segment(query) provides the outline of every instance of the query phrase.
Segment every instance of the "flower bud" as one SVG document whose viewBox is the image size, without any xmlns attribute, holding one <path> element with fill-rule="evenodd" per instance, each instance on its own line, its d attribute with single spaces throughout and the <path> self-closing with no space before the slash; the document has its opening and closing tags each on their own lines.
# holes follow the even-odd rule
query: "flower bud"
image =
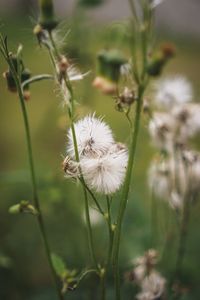
<svg viewBox="0 0 200 300">
<path fill-rule="evenodd" d="M 118 50 L 114 49 L 107 51 L 105 50 L 101 51 L 98 55 L 98 75 L 95 79 L 92 85 L 101 90 L 105 93 L 108 94 L 115 94 L 117 89 L 117 83 L 119 80 L 120 76 L 120 72 L 121 66 L 125 64 L 127 61 L 124 57 Z"/>
<path fill-rule="evenodd" d="M 147 71 L 150 76 L 159 76 L 161 73 L 163 68 L 170 58 L 172 58 L 175 54 L 175 49 L 173 45 L 169 44 L 163 44 L 160 48 L 151 58 L 148 63 L 147 67 Z"/>
<path fill-rule="evenodd" d="M 30 79 L 31 75 L 30 71 L 28 69 L 24 69 L 22 72 L 21 77 L 21 81 L 22 83 L 27 80 Z M 26 84 L 24 87 L 23 93 L 24 97 L 24 100 L 28 101 L 30 98 L 29 84 Z"/>
<path fill-rule="evenodd" d="M 28 213 L 34 215 L 38 215 L 38 212 L 35 207 L 28 202 L 28 201 L 23 200 L 19 203 L 14 205 L 9 208 L 9 213 L 13 214 L 24 213 Z"/>
<path fill-rule="evenodd" d="M 16 84 L 11 71 L 10 68 L 5 72 L 3 73 L 3 77 L 6 79 L 7 83 L 7 87 L 10 92 L 15 92 L 17 91 Z M 10 58 L 13 66 L 16 72 L 18 72 L 18 64 L 16 55 L 14 55 L 11 53 L 9 53 Z"/>
<path fill-rule="evenodd" d="M 118 50 L 114 49 L 107 51 L 105 50 L 101 51 L 98 56 L 98 61 L 99 65 L 98 66 L 99 75 L 106 77 L 112 81 L 114 82 L 118 82 L 120 75 L 120 70 L 121 66 L 125 64 L 127 61 L 124 57 Z"/>
<path fill-rule="evenodd" d="M 15 81 L 10 71 L 7 71 L 3 73 L 3 77 L 6 79 L 7 83 L 7 87 L 10 92 L 16 92 L 17 90 L 16 86 Z"/>
<path fill-rule="evenodd" d="M 39 45 L 43 44 L 41 43 L 45 41 L 47 37 L 46 32 L 45 32 L 40 24 L 38 24 L 34 27 L 33 32 L 33 33 L 37 38 Z"/>
<path fill-rule="evenodd" d="M 41 0 L 39 1 L 40 5 L 40 12 L 39 23 L 42 27 L 42 28 L 46 30 L 51 31 L 57 26 L 58 22 L 55 17 L 54 12 L 53 1 L 51 0 Z"/>
<path fill-rule="evenodd" d="M 130 88 L 125 87 L 123 92 L 118 96 L 120 97 L 117 97 L 116 102 L 116 109 L 119 111 L 123 111 L 130 108 L 130 107 L 136 99 L 134 91 L 129 89 Z"/>
</svg>

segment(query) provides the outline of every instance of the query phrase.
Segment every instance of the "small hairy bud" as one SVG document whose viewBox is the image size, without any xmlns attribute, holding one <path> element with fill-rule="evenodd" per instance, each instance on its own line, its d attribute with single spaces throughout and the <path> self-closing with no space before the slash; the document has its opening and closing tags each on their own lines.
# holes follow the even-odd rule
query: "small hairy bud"
<svg viewBox="0 0 200 300">
<path fill-rule="evenodd" d="M 33 31 L 34 35 L 38 38 L 37 39 L 40 46 L 44 40 L 45 41 L 47 38 L 46 32 L 45 31 L 40 24 L 38 24 L 34 27 Z"/>
<path fill-rule="evenodd" d="M 40 5 L 40 12 L 39 23 L 42 27 L 42 28 L 46 30 L 51 31 L 57 26 L 58 22 L 55 17 L 54 12 L 53 1 L 51 0 L 41 0 L 39 1 Z"/>
<path fill-rule="evenodd" d="M 28 213 L 33 215 L 37 215 L 38 213 L 38 212 L 34 206 L 27 201 L 23 200 L 19 203 L 14 205 L 9 208 L 9 213 L 13 214 L 24 213 Z"/>
<path fill-rule="evenodd" d="M 175 54 L 175 50 L 173 46 L 169 44 L 165 44 L 160 47 L 160 49 L 151 57 L 150 58 L 147 67 L 147 71 L 149 75 L 155 77 L 160 75 L 163 69 L 163 68 L 170 58 L 172 58 Z"/>
<path fill-rule="evenodd" d="M 59 60 L 57 64 L 58 75 L 58 79 L 60 83 L 66 76 L 67 71 L 70 66 L 70 65 L 66 57 L 62 55 Z"/>
<path fill-rule="evenodd" d="M 116 102 L 116 106 L 117 110 L 122 111 L 123 111 L 130 108 L 130 107 L 134 102 L 136 98 L 135 96 L 135 92 L 132 90 L 131 90 L 127 87 L 125 87 L 123 92 L 118 96 L 120 97 L 117 97 Z"/>
</svg>

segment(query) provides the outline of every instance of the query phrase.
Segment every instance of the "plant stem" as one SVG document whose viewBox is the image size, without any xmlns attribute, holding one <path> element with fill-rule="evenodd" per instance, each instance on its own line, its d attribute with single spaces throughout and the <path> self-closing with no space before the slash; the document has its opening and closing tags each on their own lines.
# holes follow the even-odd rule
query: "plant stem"
<svg viewBox="0 0 200 300">
<path fill-rule="evenodd" d="M 175 273 L 175 280 L 179 278 L 181 274 L 183 262 L 185 254 L 186 248 L 186 243 L 188 230 L 188 226 L 190 217 L 190 200 L 192 200 L 187 198 L 187 196 L 185 200 L 184 198 L 184 203 L 182 219 L 180 231 L 179 243 L 178 248 L 177 258 L 176 262 Z"/>
<path fill-rule="evenodd" d="M 57 291 L 58 299 L 63 300 L 64 300 L 64 296 L 62 295 L 57 276 L 53 266 L 53 263 L 51 257 L 51 253 L 50 248 L 47 237 L 42 213 L 39 200 L 38 191 L 35 172 L 33 155 L 31 139 L 29 122 L 25 104 L 25 102 L 21 85 L 20 81 L 16 72 L 8 56 L 8 59 L 9 65 L 12 71 L 13 77 L 15 81 L 20 101 L 21 109 L 23 118 L 26 137 L 28 153 L 29 164 L 33 191 L 33 199 L 36 210 L 37 209 L 38 213 L 37 218 L 40 231 L 44 245 L 46 253 L 47 258 L 55 285 Z"/>
<path fill-rule="evenodd" d="M 89 245 L 90 255 L 97 270 L 98 270 L 98 266 L 95 254 L 92 230 L 91 222 L 90 220 L 89 205 L 86 186 L 83 176 L 81 175 L 80 178 L 83 188 L 85 207 L 85 212 L 88 231 L 88 241 Z M 70 81 L 68 77 L 68 74 L 66 72 L 66 76 L 64 79 L 65 84 L 70 94 L 71 108 L 68 109 L 68 114 L 71 121 L 71 128 L 74 147 L 76 161 L 79 162 L 80 160 L 78 149 L 78 147 L 74 123 L 74 95 L 73 88 Z M 51 32 L 49 32 L 49 38 L 56 57 L 58 60 L 61 56 L 54 40 Z M 52 53 L 50 49 L 48 48 L 51 58 L 52 59 Z M 53 59 L 54 63 L 56 59 Z M 55 66 L 55 71 L 57 72 L 56 68 Z M 80 172 L 81 174 L 81 169 L 80 168 Z"/>
<path fill-rule="evenodd" d="M 132 135 L 130 146 L 130 150 L 127 170 L 121 198 L 118 216 L 117 219 L 117 223 L 116 230 L 114 235 L 113 250 L 112 255 L 114 272 L 115 276 L 116 296 L 116 300 L 120 300 L 120 291 L 119 268 L 119 253 L 120 243 L 122 224 L 123 219 L 127 203 L 130 185 L 133 166 L 135 159 L 136 149 L 140 124 L 140 118 L 142 107 L 142 99 L 144 91 L 144 88 L 141 84 L 139 87 L 138 98 L 137 100 L 135 116 L 134 125 L 132 128 L 132 132 L 131 137 Z"/>
<path fill-rule="evenodd" d="M 88 230 L 88 237 L 89 245 L 90 255 L 96 268 L 97 269 L 98 269 L 98 265 L 95 254 L 94 247 L 93 239 L 92 230 L 90 219 L 89 209 L 89 205 L 88 201 L 87 192 L 83 184 L 84 199 L 85 201 L 85 213 L 86 219 Z"/>
<path fill-rule="evenodd" d="M 110 200 L 108 196 L 106 196 L 107 208 L 107 220 L 109 235 L 109 244 L 108 253 L 107 266 L 107 270 L 109 267 L 112 253 L 113 241 L 113 232 L 112 228 L 111 213 Z"/>
</svg>

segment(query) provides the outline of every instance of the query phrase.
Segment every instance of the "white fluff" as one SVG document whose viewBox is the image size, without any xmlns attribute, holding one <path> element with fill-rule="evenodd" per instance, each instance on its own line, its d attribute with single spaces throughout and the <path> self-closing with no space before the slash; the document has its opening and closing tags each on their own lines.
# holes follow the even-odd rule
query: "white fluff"
<svg viewBox="0 0 200 300">
<path fill-rule="evenodd" d="M 114 142 L 112 132 L 109 126 L 101 119 L 97 118 L 93 115 L 90 115 L 74 124 L 76 136 L 78 147 L 79 157 L 86 156 L 92 156 L 101 155 L 107 152 Z M 73 139 L 71 128 L 68 132 L 68 138 L 67 153 L 71 158 L 75 159 L 75 155 Z"/>
<path fill-rule="evenodd" d="M 139 300 L 154 300 L 158 299 L 164 294 L 165 290 L 166 281 L 158 272 L 154 271 L 152 271 L 149 276 L 146 276 L 142 283 L 142 291 L 135 297 Z"/>
<path fill-rule="evenodd" d="M 115 192 L 119 189 L 123 182 L 125 175 L 128 158 L 127 150 L 121 148 L 121 143 L 119 147 L 115 143 L 110 149 L 108 153 L 97 157 L 83 157 L 80 162 L 81 169 L 86 183 L 89 187 L 97 192 L 105 194 L 111 194 Z"/>
<path fill-rule="evenodd" d="M 160 149 L 162 150 L 166 150 L 171 151 L 172 146 L 174 137 L 175 121 L 170 114 L 162 112 L 156 112 L 158 113 L 154 113 L 153 117 L 150 122 L 149 125 L 149 132 L 151 136 L 154 145 Z"/>
<path fill-rule="evenodd" d="M 175 106 L 172 111 L 172 115 L 176 121 L 177 125 L 177 131 L 179 136 L 179 140 L 183 142 L 186 142 L 188 138 L 192 137 L 198 133 L 200 132 L 200 105 L 198 104 L 184 104 L 186 105 L 179 106 Z"/>
<path fill-rule="evenodd" d="M 162 108 L 166 109 L 170 109 L 175 105 L 182 105 L 182 104 L 190 102 L 192 99 L 193 93 L 192 88 L 189 82 L 185 78 L 180 76 L 176 76 L 176 77 L 167 78 L 163 80 L 158 81 L 156 85 L 155 103 Z"/>
</svg>

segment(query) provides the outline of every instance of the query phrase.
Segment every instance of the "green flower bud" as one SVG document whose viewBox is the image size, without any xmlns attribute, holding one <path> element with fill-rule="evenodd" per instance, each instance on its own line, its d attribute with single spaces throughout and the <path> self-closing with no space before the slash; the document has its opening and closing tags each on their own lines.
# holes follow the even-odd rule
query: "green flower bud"
<svg viewBox="0 0 200 300">
<path fill-rule="evenodd" d="M 24 69 L 22 72 L 21 77 L 21 81 L 22 83 L 27 80 L 30 79 L 31 75 L 31 73 L 29 69 Z M 29 85 L 27 85 L 29 84 L 25 85 L 24 90 L 29 90 Z"/>
<path fill-rule="evenodd" d="M 8 211 L 9 211 L 10 214 L 17 214 L 21 212 L 20 208 L 20 204 L 16 204 L 12 206 L 11 206 Z"/>
<path fill-rule="evenodd" d="M 54 12 L 53 1 L 51 0 L 41 0 L 39 1 L 40 5 L 40 13 L 39 22 L 43 29 L 50 31 L 54 29 L 57 26 L 58 22 L 55 17 Z"/>
<path fill-rule="evenodd" d="M 108 79 L 114 82 L 118 82 L 120 75 L 120 70 L 121 66 L 127 62 L 127 61 L 121 53 L 116 49 L 114 49 L 107 51 L 105 50 L 101 51 L 98 55 L 98 73 L 99 75 Z"/>
<path fill-rule="evenodd" d="M 19 203 L 14 205 L 9 208 L 9 213 L 13 214 L 24 213 L 28 213 L 34 215 L 38 215 L 38 212 L 35 207 L 28 202 L 29 201 L 23 200 Z"/>
<path fill-rule="evenodd" d="M 169 60 L 171 58 L 175 55 L 175 49 L 173 45 L 169 44 L 165 44 L 160 47 L 160 48 L 151 58 L 148 63 L 147 68 L 147 73 L 151 76 L 159 76 L 161 73 L 165 65 Z"/>
</svg>

